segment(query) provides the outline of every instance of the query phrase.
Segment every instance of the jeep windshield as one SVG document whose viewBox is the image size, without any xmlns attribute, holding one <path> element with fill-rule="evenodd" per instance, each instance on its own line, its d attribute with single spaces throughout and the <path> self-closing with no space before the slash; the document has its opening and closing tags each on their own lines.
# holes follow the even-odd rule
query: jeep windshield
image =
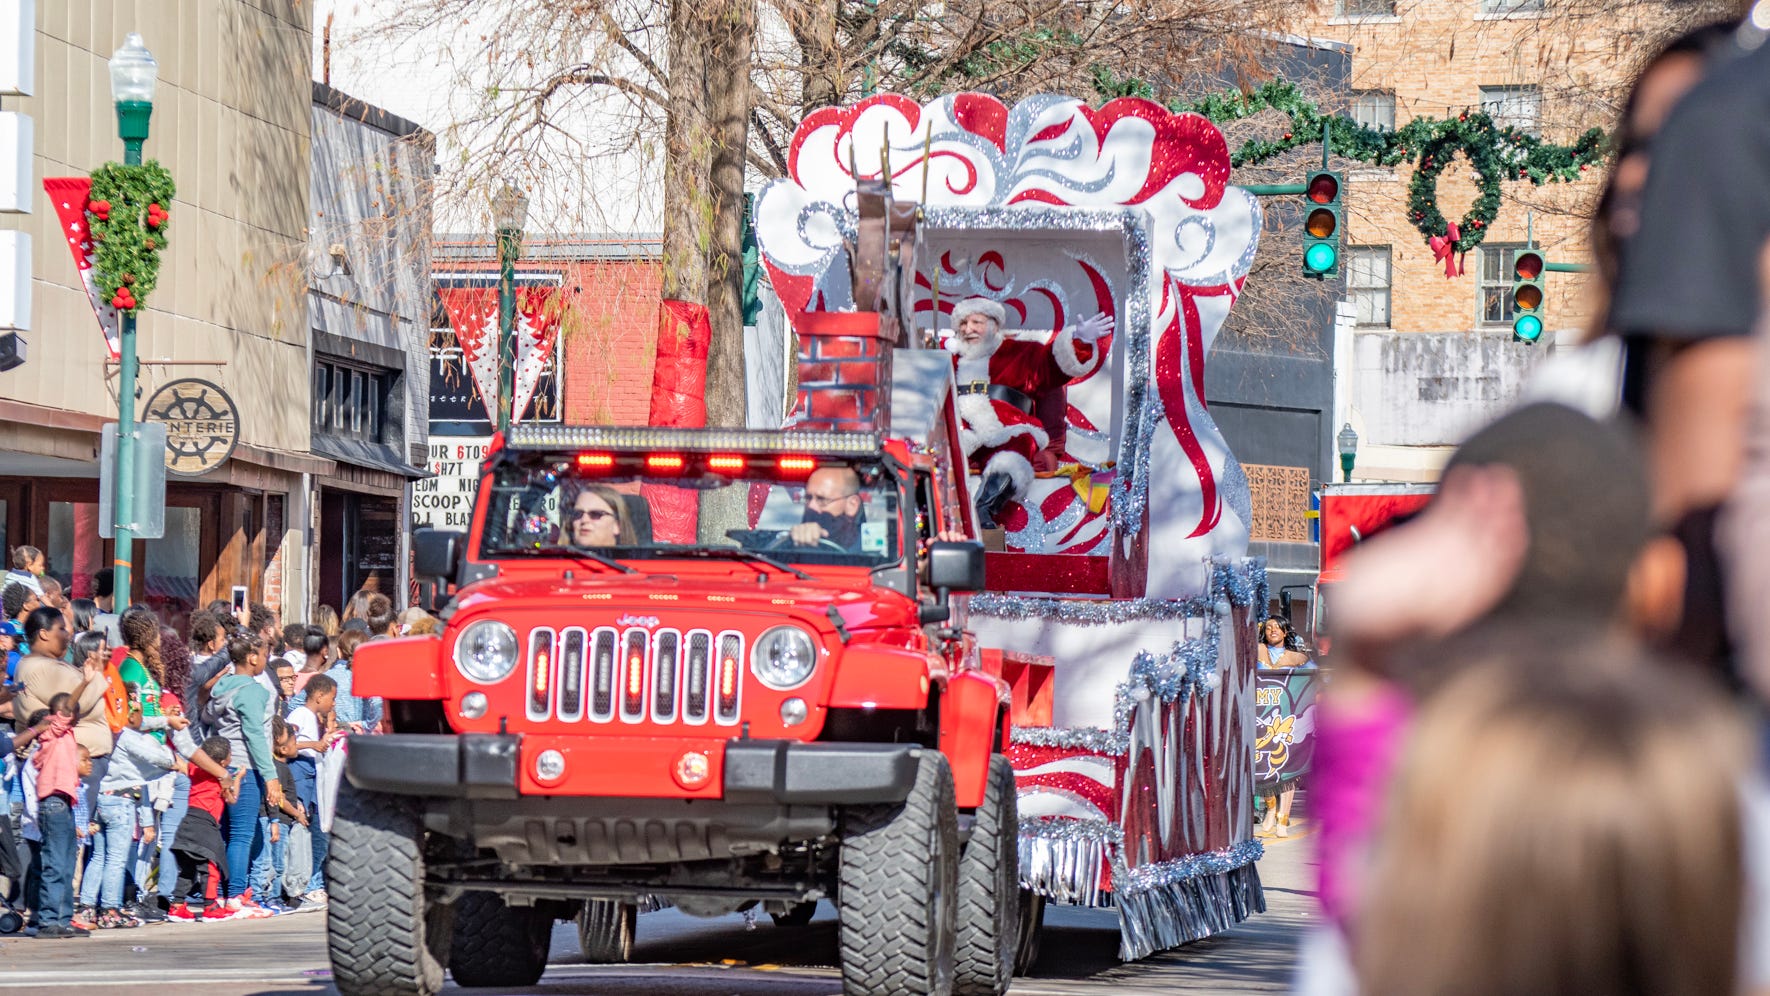
<svg viewBox="0 0 1770 996">
<path fill-rule="evenodd" d="M 900 559 L 899 491 L 896 481 L 879 463 L 797 455 L 761 455 L 596 453 L 520 457 L 493 470 L 480 551 L 481 558 L 570 557 L 632 561 L 678 558 L 727 558 L 764 571 L 781 565 L 879 567 Z"/>
</svg>

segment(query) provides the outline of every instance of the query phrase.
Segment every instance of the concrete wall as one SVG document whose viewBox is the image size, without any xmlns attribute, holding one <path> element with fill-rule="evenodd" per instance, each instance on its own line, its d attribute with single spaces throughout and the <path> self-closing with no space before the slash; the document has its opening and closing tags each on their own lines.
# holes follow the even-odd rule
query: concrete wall
<svg viewBox="0 0 1770 996">
<path fill-rule="evenodd" d="M 424 465 L 428 420 L 428 344 L 431 314 L 431 193 L 436 141 L 429 131 L 314 82 L 312 114 L 313 147 L 308 248 L 312 275 L 309 320 L 313 329 L 395 351 L 404 357 L 403 399 L 389 405 L 391 419 L 398 418 L 403 438 L 387 441 L 413 464 Z M 329 249 L 340 245 L 349 268 L 341 273 Z"/>
<path fill-rule="evenodd" d="M 120 156 L 106 61 L 128 31 L 140 31 L 161 68 L 147 157 L 167 165 L 179 187 L 159 285 L 139 320 L 139 355 L 145 360 L 223 360 L 223 367 L 144 367 L 140 383 L 144 398 L 170 379 L 201 375 L 225 387 L 240 407 L 241 442 L 273 450 L 306 452 L 308 421 L 285 416 L 307 406 L 305 273 L 301 264 L 308 213 L 309 93 L 306 81 L 311 12 L 301 0 L 143 0 L 127 3 L 54 2 L 38 3 L 35 97 L 7 100 L 36 119 L 33 214 L 0 216 L 0 229 L 22 229 L 32 235 L 34 316 L 28 365 L 3 378 L 0 393 L 13 400 L 91 415 L 115 415 L 115 382 L 106 380 L 105 347 L 41 178 L 80 175 Z"/>
</svg>

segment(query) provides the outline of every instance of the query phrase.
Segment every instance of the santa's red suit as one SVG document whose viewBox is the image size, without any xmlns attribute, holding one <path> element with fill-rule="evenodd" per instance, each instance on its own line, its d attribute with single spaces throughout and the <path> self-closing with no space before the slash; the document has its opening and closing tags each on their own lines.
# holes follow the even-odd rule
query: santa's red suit
<svg viewBox="0 0 1770 996">
<path fill-rule="evenodd" d="M 952 310 L 955 330 L 967 316 L 980 313 L 995 323 L 998 341 L 992 350 L 988 339 L 969 347 L 956 333 L 947 345 L 953 353 L 959 394 L 957 408 L 962 422 L 960 440 L 973 472 L 986 478 L 999 472 L 1011 478 L 1013 497 L 1023 496 L 1034 478 L 1034 456 L 1049 443 L 1049 435 L 1037 415 L 1040 399 L 1096 371 L 1109 351 L 1110 333 L 1091 343 L 1072 326 L 1059 332 L 1046 342 L 1008 337 L 1000 332 L 1005 312 L 1000 304 L 981 297 L 960 301 Z"/>
</svg>

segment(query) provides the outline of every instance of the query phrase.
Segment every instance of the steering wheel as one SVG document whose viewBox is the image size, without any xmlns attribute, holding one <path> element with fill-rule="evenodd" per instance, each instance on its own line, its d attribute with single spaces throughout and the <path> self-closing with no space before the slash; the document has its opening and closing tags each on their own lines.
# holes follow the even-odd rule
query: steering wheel
<svg viewBox="0 0 1770 996">
<path fill-rule="evenodd" d="M 770 550 L 781 549 L 792 544 L 790 530 L 780 530 L 766 548 Z M 845 554 L 851 552 L 844 547 L 825 537 L 818 540 L 817 548 L 827 548 L 833 551 Z"/>
</svg>

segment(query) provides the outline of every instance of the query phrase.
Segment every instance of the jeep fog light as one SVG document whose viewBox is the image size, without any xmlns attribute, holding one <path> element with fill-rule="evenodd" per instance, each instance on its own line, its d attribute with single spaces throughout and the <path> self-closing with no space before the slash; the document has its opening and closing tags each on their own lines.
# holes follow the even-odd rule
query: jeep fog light
<svg viewBox="0 0 1770 996">
<path fill-rule="evenodd" d="M 468 693 L 462 697 L 459 707 L 459 715 L 467 719 L 478 719 L 485 715 L 488 707 L 488 698 L 483 692 L 474 691 Z"/>
<path fill-rule="evenodd" d="M 750 662 L 752 672 L 767 687 L 783 691 L 797 687 L 809 679 L 815 667 L 817 655 L 815 646 L 810 636 L 803 630 L 794 626 L 779 626 L 764 632 L 754 646 Z"/>
<path fill-rule="evenodd" d="M 780 716 L 784 726 L 794 726 L 804 722 L 808 715 L 808 707 L 803 699 L 795 697 L 784 700 L 780 707 Z"/>
<path fill-rule="evenodd" d="M 563 776 L 565 769 L 565 760 L 562 754 L 556 750 L 551 749 L 541 752 L 535 759 L 535 773 L 538 780 L 545 782 L 555 782 Z"/>
<path fill-rule="evenodd" d="M 699 751 L 689 751 L 682 754 L 672 766 L 672 776 L 683 789 L 697 789 L 706 785 L 710 777 L 711 767 L 707 754 Z"/>
<path fill-rule="evenodd" d="M 495 620 L 481 620 L 466 627 L 456 642 L 453 655 L 457 668 L 464 676 L 477 683 L 488 684 L 499 682 L 509 675 L 517 664 L 517 641 L 515 631 L 505 623 Z"/>
</svg>

